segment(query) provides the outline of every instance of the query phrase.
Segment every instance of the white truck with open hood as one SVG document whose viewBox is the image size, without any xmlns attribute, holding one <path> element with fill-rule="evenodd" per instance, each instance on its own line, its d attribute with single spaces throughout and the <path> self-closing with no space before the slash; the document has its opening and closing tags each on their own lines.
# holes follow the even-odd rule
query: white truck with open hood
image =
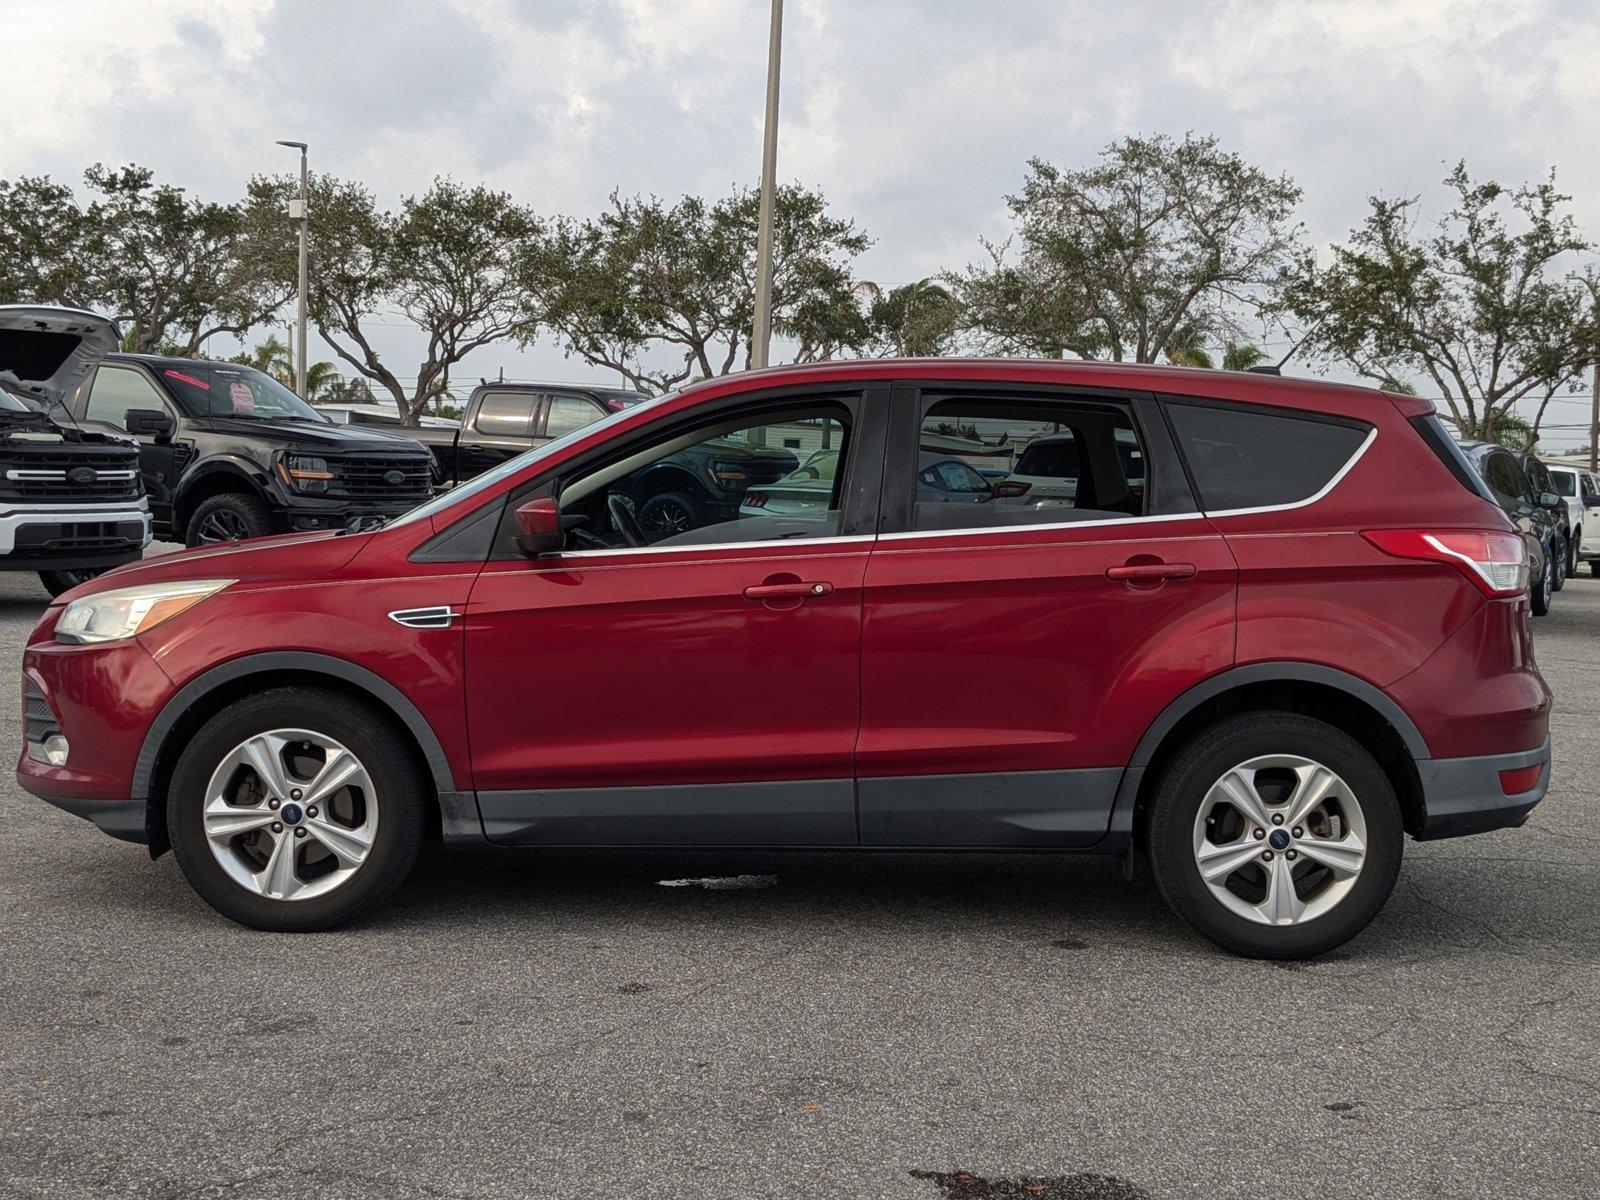
<svg viewBox="0 0 1600 1200">
<path fill-rule="evenodd" d="M 109 568 L 140 558 L 151 537 L 150 513 L 140 474 L 137 446 L 132 442 L 78 429 L 63 403 L 105 354 L 117 350 L 120 338 L 115 323 L 90 312 L 53 306 L 0 305 L 0 570 L 35 570 L 53 596 Z"/>
</svg>

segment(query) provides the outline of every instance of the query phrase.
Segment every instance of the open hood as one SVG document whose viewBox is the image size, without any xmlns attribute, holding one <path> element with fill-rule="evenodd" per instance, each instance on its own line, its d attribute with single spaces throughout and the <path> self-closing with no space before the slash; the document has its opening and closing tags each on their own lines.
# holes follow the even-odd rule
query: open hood
<svg viewBox="0 0 1600 1200">
<path fill-rule="evenodd" d="M 39 399 L 47 404 L 62 402 L 104 355 L 117 350 L 121 339 L 116 325 L 110 320 L 87 311 L 53 306 L 0 305 L 0 382 L 8 390 Z"/>
</svg>

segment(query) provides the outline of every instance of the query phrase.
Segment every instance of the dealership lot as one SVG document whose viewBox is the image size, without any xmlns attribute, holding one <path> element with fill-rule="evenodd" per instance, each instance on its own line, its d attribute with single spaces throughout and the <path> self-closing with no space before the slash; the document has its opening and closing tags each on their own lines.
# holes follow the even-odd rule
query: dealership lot
<svg viewBox="0 0 1600 1200">
<path fill-rule="evenodd" d="M 187 888 L 170 857 L 157 862 L 4 784 L 0 849 L 0 1195 L 200 1197 L 871 1196 L 1211 1197 L 1592 1196 L 1600 1186 L 1600 920 L 1593 900 L 1600 873 L 1600 581 L 1575 578 L 1535 627 L 1539 661 L 1556 694 L 1554 788 L 1526 828 L 1408 848 L 1396 895 L 1366 934 L 1326 960 L 1282 965 L 1233 960 L 1181 928 L 1146 882 L 1127 883 L 1110 860 L 1015 856 L 432 852 L 394 902 L 355 928 L 310 938 L 253 933 L 220 919 Z M 33 576 L 0 576 L 0 637 L 11 663 L 46 598 Z M 659 887 L 661 880 L 764 875 L 732 888 Z"/>
</svg>

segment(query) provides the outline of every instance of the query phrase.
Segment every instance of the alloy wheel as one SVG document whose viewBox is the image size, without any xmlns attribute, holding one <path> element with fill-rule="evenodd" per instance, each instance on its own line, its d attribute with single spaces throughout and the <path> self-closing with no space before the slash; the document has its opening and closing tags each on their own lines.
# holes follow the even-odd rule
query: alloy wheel
<svg viewBox="0 0 1600 1200">
<path fill-rule="evenodd" d="M 244 517 L 238 513 L 222 507 L 207 514 L 200 524 L 197 532 L 198 544 L 212 544 L 229 541 L 242 540 L 250 536 Z"/>
<path fill-rule="evenodd" d="M 694 516 L 687 506 L 677 500 L 665 499 L 647 505 L 645 516 L 639 523 L 647 533 L 667 535 L 685 532 L 693 527 Z"/>
<path fill-rule="evenodd" d="M 324 895 L 348 882 L 368 859 L 379 824 L 379 801 L 369 772 L 348 748 L 326 735 L 302 729 L 276 729 L 248 738 L 223 757 L 207 784 L 202 818 L 207 844 L 219 864 L 234 882 L 258 895 L 275 900 L 298 901 Z"/>
<path fill-rule="evenodd" d="M 1365 818 L 1355 794 L 1335 772 L 1310 758 L 1288 754 L 1255 757 L 1227 771 L 1209 789 L 1196 816 L 1193 835 L 1195 861 L 1201 877 L 1212 895 L 1232 913 L 1254 922 L 1278 926 L 1298 925 L 1325 915 L 1350 893 L 1364 865 L 1368 838 Z"/>
</svg>

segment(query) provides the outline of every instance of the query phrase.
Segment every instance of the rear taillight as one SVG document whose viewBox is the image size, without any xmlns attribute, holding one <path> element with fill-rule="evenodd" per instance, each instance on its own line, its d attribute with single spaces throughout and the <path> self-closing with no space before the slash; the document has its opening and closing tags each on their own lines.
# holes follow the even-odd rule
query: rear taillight
<svg viewBox="0 0 1600 1200">
<path fill-rule="evenodd" d="M 758 491 L 748 491 L 745 495 L 743 502 L 745 507 L 754 508 L 763 508 L 767 504 L 769 497 L 767 493 Z"/>
<path fill-rule="evenodd" d="M 1380 550 L 1395 557 L 1436 561 L 1453 566 L 1491 597 L 1509 597 L 1527 592 L 1529 584 L 1529 566 L 1527 552 L 1521 535 L 1499 531 L 1425 530 L 1412 529 L 1363 530 L 1363 537 Z"/>
<path fill-rule="evenodd" d="M 993 496 L 998 499 L 1010 498 L 1025 495 L 1031 488 L 1031 483 L 1010 480 L 1006 480 L 995 484 L 993 490 Z"/>
</svg>

